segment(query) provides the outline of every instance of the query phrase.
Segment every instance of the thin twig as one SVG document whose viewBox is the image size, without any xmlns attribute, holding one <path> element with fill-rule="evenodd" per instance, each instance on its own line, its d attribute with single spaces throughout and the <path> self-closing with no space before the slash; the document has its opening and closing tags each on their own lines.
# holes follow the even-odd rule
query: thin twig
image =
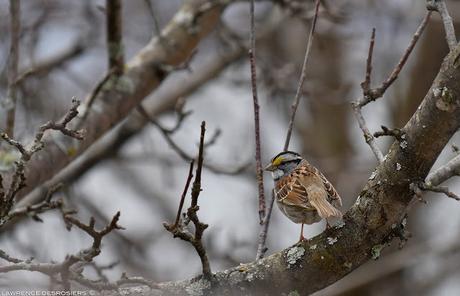
<svg viewBox="0 0 460 296">
<path fill-rule="evenodd" d="M 371 83 L 372 63 L 373 53 L 375 42 L 375 34 L 376 30 L 374 27 L 372 30 L 371 37 L 369 45 L 368 54 L 366 62 L 366 68 L 365 81 L 361 83 L 361 86 L 364 92 L 366 93 L 370 91 Z"/>
<path fill-rule="evenodd" d="M 418 183 L 418 188 L 419 188 L 424 191 L 429 191 L 438 193 L 442 193 L 446 195 L 446 196 L 455 200 L 460 201 L 460 197 L 454 193 L 450 191 L 448 187 L 437 186 L 428 184 L 424 182 L 423 182 L 419 184 Z"/>
<path fill-rule="evenodd" d="M 285 142 L 283 150 L 286 151 L 288 150 L 295 118 L 296 113 L 300 100 L 302 93 L 303 85 L 305 81 L 307 73 L 307 66 L 314 37 L 315 30 L 317 21 L 320 2 L 320 0 L 316 0 L 315 5 L 315 12 L 311 27 L 308 38 L 307 45 L 300 77 L 293 104 L 292 103 L 291 109 L 292 109 Z"/>
<path fill-rule="evenodd" d="M 301 73 L 293 103 L 291 116 L 288 128 L 285 142 L 283 150 L 286 151 L 288 150 L 297 109 L 300 101 L 303 85 L 305 81 L 307 72 L 307 66 L 314 37 L 320 4 L 320 0 L 316 0 L 315 5 L 315 11 L 310 30 L 309 34 L 303 63 Z M 259 235 L 257 252 L 256 257 L 257 260 L 262 258 L 267 251 L 266 242 L 271 215 L 275 198 L 273 193 L 272 193 L 269 206 L 262 220 Z"/>
<path fill-rule="evenodd" d="M 447 163 L 428 175 L 425 182 L 429 185 L 434 185 L 436 186 L 440 184 L 450 178 L 454 176 L 460 176 L 460 155 L 458 155 L 452 159 Z"/>
<path fill-rule="evenodd" d="M 361 85 L 363 89 L 363 97 L 359 99 L 355 102 L 360 108 L 366 105 L 371 102 L 376 100 L 381 97 L 397 78 L 406 63 L 416 44 L 424 30 L 430 19 L 432 12 L 428 11 L 414 34 L 408 46 L 400 59 L 387 78 L 382 83 L 379 87 L 373 88 L 370 87 L 370 83 L 372 66 L 372 59 L 373 49 L 375 41 L 375 29 L 373 29 L 369 48 L 369 52 L 367 61 L 366 66 L 366 79 Z"/>
<path fill-rule="evenodd" d="M 161 32 L 157 15 L 152 2 L 150 1 L 152 0 L 144 0 L 147 6 L 152 19 L 154 24 L 154 31 L 156 37 L 161 38 Z"/>
<path fill-rule="evenodd" d="M 122 40 L 122 5 L 121 0 L 106 0 L 107 32 L 107 42 L 108 60 L 109 70 L 114 69 L 114 74 L 119 75 L 123 73 L 124 65 L 124 52 Z"/>
<path fill-rule="evenodd" d="M 121 213 L 117 212 L 109 223 L 101 230 L 96 230 L 95 225 L 95 221 L 92 217 L 87 225 L 68 213 L 63 213 L 63 217 L 65 222 L 68 227 L 74 225 L 92 237 L 93 241 L 92 245 L 88 248 L 81 250 L 75 254 L 68 255 L 62 262 L 58 263 L 54 262 L 50 263 L 34 263 L 33 259 L 23 260 L 11 257 L 0 249 L 0 257 L 12 264 L 0 266 L 0 273 L 5 273 L 18 270 L 33 271 L 39 272 L 57 281 L 65 290 L 70 290 L 72 281 L 89 288 L 100 291 L 103 290 L 117 290 L 123 285 L 135 283 L 146 285 L 152 288 L 160 287 L 155 283 L 140 277 L 128 277 L 124 272 L 118 281 L 111 283 L 103 279 L 93 280 L 87 278 L 83 276 L 83 268 L 87 265 L 93 263 L 93 259 L 100 254 L 103 238 L 114 230 L 124 229 L 117 224 Z"/>
<path fill-rule="evenodd" d="M 10 0 L 10 49 L 8 63 L 8 86 L 7 93 L 8 107 L 6 127 L 6 132 L 10 137 L 14 137 L 15 116 L 16 112 L 17 89 L 17 85 L 15 82 L 17 78 L 18 69 L 19 53 L 20 25 L 21 27 L 20 18 L 20 0 Z"/>
<path fill-rule="evenodd" d="M 104 76 L 96 85 L 93 89 L 88 95 L 85 99 L 81 107 L 81 113 L 80 117 L 81 119 L 79 122 L 79 126 L 83 124 L 90 111 L 91 107 L 99 93 L 103 90 L 104 85 L 112 78 L 114 73 L 115 73 L 115 69 L 110 69 Z"/>
<path fill-rule="evenodd" d="M 44 200 L 39 203 L 16 208 L 9 213 L 7 219 L 8 220 L 22 216 L 30 216 L 34 220 L 38 222 L 44 222 L 38 215 L 49 210 L 55 209 L 59 209 L 64 212 L 63 205 L 64 205 L 62 199 L 59 199 L 55 201 L 51 200 L 52 196 L 60 189 L 62 184 L 58 184 L 58 185 L 51 188 L 47 194 Z"/>
<path fill-rule="evenodd" d="M 3 184 L 0 184 L 0 198 L 0 226 L 4 225 L 11 217 L 7 216 L 14 205 L 16 194 L 26 186 L 25 170 L 27 162 L 31 159 L 33 155 L 44 147 L 43 137 L 47 130 L 57 130 L 66 135 L 75 139 L 82 140 L 84 136 L 84 131 L 78 131 L 67 128 L 67 124 L 78 115 L 77 109 L 80 104 L 78 100 L 74 99 L 72 101 L 72 106 L 61 121 L 58 122 L 50 121 L 40 127 L 30 148 L 27 148 L 18 141 L 14 140 L 5 133 L 0 133 L 0 139 L 2 139 L 10 145 L 17 149 L 21 156 L 15 163 L 15 170 L 12 176 L 9 187 L 5 193 L 3 189 Z"/>
<path fill-rule="evenodd" d="M 411 184 L 410 188 L 414 193 L 418 200 L 426 203 L 422 196 L 422 191 L 430 191 L 439 193 L 443 193 L 447 196 L 453 199 L 460 201 L 460 197 L 453 192 L 449 191 L 448 187 L 444 187 L 438 186 L 449 179 L 454 176 L 460 176 L 460 155 L 458 155 L 442 166 L 431 173 L 426 177 L 425 182 L 415 182 Z"/>
<path fill-rule="evenodd" d="M 362 131 L 366 142 L 370 147 L 372 151 L 377 159 L 379 163 L 382 163 L 384 159 L 383 154 L 376 144 L 374 136 L 371 134 L 368 128 L 360 107 L 354 104 L 352 104 L 355 116 Z"/>
<path fill-rule="evenodd" d="M 405 134 L 402 130 L 397 128 L 391 129 L 387 127 L 382 125 L 381 127 L 382 131 L 380 131 L 376 132 L 372 135 L 376 138 L 383 136 L 391 136 L 395 138 L 400 142 L 404 140 Z"/>
<path fill-rule="evenodd" d="M 54 56 L 50 58 L 43 60 L 33 64 L 33 66 L 23 70 L 21 72 L 18 76 L 15 82 L 18 85 L 22 83 L 28 78 L 33 76 L 42 75 L 48 73 L 54 69 L 61 66 L 72 59 L 79 56 L 83 53 L 85 49 L 84 45 L 81 40 L 77 40 L 77 42 L 64 51 L 58 53 Z"/>
<path fill-rule="evenodd" d="M 192 198 L 191 205 L 192 207 L 196 207 L 198 202 L 198 198 L 201 191 L 201 175 L 204 159 L 204 144 L 205 130 L 206 132 L 205 125 L 205 121 L 203 121 L 201 125 L 201 130 L 200 139 L 199 150 L 197 160 L 197 166 L 195 178 L 192 187 L 192 192 L 191 194 Z"/>
<path fill-rule="evenodd" d="M 382 83 L 381 87 L 377 90 L 378 94 L 382 95 L 386 90 L 397 78 L 402 69 L 407 61 L 409 56 L 413 50 L 416 44 L 428 23 L 431 17 L 432 12 L 427 12 L 424 18 L 414 34 L 406 50 L 396 66 L 386 80 Z"/>
<path fill-rule="evenodd" d="M 433 10 L 438 12 L 440 14 L 443 24 L 446 36 L 445 35 L 447 43 L 450 50 L 453 50 L 457 44 L 457 43 L 454 26 L 451 18 L 448 11 L 447 6 L 444 0 L 427 0 L 427 9 L 431 11 Z"/>
<path fill-rule="evenodd" d="M 183 229 L 183 223 L 179 223 L 169 224 L 165 222 L 163 224 L 166 230 L 172 233 L 174 237 L 178 237 L 183 240 L 189 242 L 195 249 L 200 258 L 202 265 L 202 271 L 204 276 L 209 278 L 212 275 L 209 260 L 207 256 L 205 248 L 202 241 L 203 233 L 207 229 L 208 225 L 200 221 L 197 214 L 199 209 L 198 202 L 198 198 L 201 191 L 201 175 L 204 158 L 204 147 L 205 125 L 204 120 L 201 125 L 201 129 L 199 149 L 197 160 L 197 166 L 195 174 L 195 179 L 192 186 L 191 199 L 191 204 L 186 213 L 188 219 L 194 223 L 195 231 L 193 235 L 189 232 Z M 183 195 L 181 198 L 181 205 L 182 203 Z M 179 214 L 181 209 L 179 205 Z M 191 178 L 189 173 L 189 178 Z"/>
<path fill-rule="evenodd" d="M 164 138 L 172 150 L 178 154 L 182 159 L 188 162 L 192 161 L 194 157 L 190 155 L 185 151 L 172 139 L 171 135 L 177 131 L 181 126 L 183 121 L 191 112 L 183 112 L 179 110 L 178 115 L 178 119 L 173 128 L 166 128 L 156 120 L 149 115 L 141 103 L 136 109 L 146 120 L 159 129 Z M 247 162 L 239 166 L 231 169 L 222 168 L 212 164 L 205 163 L 203 167 L 216 174 L 232 175 L 236 175 L 242 172 L 248 168 L 251 163 Z M 220 130 L 216 130 L 216 131 L 209 141 L 205 142 L 205 147 L 208 147 L 214 144 L 221 133 Z"/>
<path fill-rule="evenodd" d="M 259 111 L 260 107 L 258 102 L 257 83 L 256 65 L 255 56 L 256 47 L 255 46 L 255 31 L 254 0 L 250 0 L 250 48 L 248 52 L 249 56 L 251 73 L 251 81 L 253 100 L 254 112 L 254 116 L 255 144 L 256 175 L 258 187 L 258 197 L 259 205 L 258 209 L 259 215 L 259 223 L 262 225 L 266 210 L 265 198 L 264 193 L 263 174 L 261 158 L 260 124 Z"/>
<path fill-rule="evenodd" d="M 1 258 L 7 261 L 7 262 L 14 263 L 18 263 L 23 262 L 23 260 L 16 258 L 13 257 L 9 255 L 4 251 L 0 249 L 0 258 Z"/>
<path fill-rule="evenodd" d="M 180 201 L 176 218 L 175 222 L 173 226 L 174 227 L 178 227 L 180 220 L 180 216 L 182 212 L 183 206 L 185 199 L 186 194 L 188 191 L 189 186 L 192 178 L 193 178 L 193 171 L 194 163 L 193 159 L 190 163 L 190 166 L 188 175 L 185 187 L 182 195 Z"/>
<path fill-rule="evenodd" d="M 361 84 L 363 96 L 352 102 L 352 107 L 360 128 L 362 131 L 366 142 L 369 146 L 380 164 L 384 159 L 383 154 L 376 144 L 374 136 L 370 132 L 361 110 L 364 106 L 373 101 L 374 101 L 383 96 L 386 91 L 397 78 L 402 69 L 406 63 L 416 44 L 429 21 L 431 16 L 431 11 L 428 11 L 413 36 L 403 55 L 397 64 L 387 78 L 379 87 L 371 88 L 372 60 L 375 41 L 375 29 L 372 30 L 371 39 L 369 45 L 368 58 L 367 56 L 365 79 Z"/>
<path fill-rule="evenodd" d="M 262 259 L 268 249 L 266 246 L 266 239 L 268 234 L 268 230 L 272 212 L 275 198 L 274 192 L 272 192 L 269 205 L 267 209 L 267 213 L 263 223 L 260 229 L 259 236 L 258 247 L 256 256 L 256 260 Z"/>
</svg>

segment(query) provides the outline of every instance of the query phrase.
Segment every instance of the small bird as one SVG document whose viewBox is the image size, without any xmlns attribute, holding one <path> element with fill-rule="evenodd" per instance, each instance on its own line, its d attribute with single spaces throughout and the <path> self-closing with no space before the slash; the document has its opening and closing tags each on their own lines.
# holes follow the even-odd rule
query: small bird
<svg viewBox="0 0 460 296">
<path fill-rule="evenodd" d="M 342 206 L 342 202 L 339 195 L 332 185 L 321 172 L 298 154 L 298 153 L 290 151 L 284 151 L 273 157 L 270 163 L 263 169 L 271 172 L 275 183 L 274 193 L 278 206 L 283 214 L 295 223 L 302 224 L 300 236 L 300 241 L 305 240 L 303 233 L 303 228 L 304 224 L 312 224 L 318 222 L 324 218 L 329 226 L 327 219 L 330 217 L 342 217 L 342 213 L 336 208 Z"/>
</svg>

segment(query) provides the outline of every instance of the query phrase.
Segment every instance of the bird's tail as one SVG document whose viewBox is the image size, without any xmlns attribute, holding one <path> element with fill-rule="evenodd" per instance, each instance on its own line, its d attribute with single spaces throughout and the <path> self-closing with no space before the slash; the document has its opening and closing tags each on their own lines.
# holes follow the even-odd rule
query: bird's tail
<svg viewBox="0 0 460 296">
<path fill-rule="evenodd" d="M 320 190 L 316 190 L 312 188 L 310 188 L 314 190 L 308 190 L 308 195 L 310 204 L 316 209 L 320 217 L 323 218 L 335 217 L 340 218 L 342 217 L 342 213 L 328 202 L 327 199 L 327 194 Z"/>
</svg>

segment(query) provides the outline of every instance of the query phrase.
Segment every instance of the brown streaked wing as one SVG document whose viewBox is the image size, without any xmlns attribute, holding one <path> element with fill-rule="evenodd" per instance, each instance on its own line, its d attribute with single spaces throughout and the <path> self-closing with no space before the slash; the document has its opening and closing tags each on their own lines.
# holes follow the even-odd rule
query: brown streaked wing
<svg viewBox="0 0 460 296">
<path fill-rule="evenodd" d="M 342 207 L 342 201 L 340 196 L 337 192 L 333 186 L 321 172 L 315 168 L 319 176 L 320 176 L 327 193 L 330 199 L 336 201 L 340 207 L 341 205 Z"/>
<path fill-rule="evenodd" d="M 308 209 L 313 209 L 308 200 L 308 196 L 304 186 L 299 180 L 304 179 L 301 177 L 305 177 L 305 175 L 310 175 L 312 174 L 306 171 L 302 167 L 297 169 L 287 176 L 280 180 L 277 184 L 277 191 L 276 193 L 277 199 L 287 205 L 296 206 Z"/>
</svg>

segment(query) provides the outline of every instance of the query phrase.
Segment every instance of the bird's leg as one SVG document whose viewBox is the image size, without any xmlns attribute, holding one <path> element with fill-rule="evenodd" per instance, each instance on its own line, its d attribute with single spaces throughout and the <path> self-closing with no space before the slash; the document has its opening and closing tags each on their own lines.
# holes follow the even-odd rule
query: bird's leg
<svg viewBox="0 0 460 296">
<path fill-rule="evenodd" d="M 301 231 L 300 235 L 299 242 L 305 241 L 306 240 L 304 236 L 303 235 L 303 231 L 304 225 L 302 222 L 301 227 Z"/>
<path fill-rule="evenodd" d="M 331 226 L 328 219 L 326 217 L 325 221 L 326 219 L 326 230 L 330 229 L 331 227 Z"/>
</svg>

